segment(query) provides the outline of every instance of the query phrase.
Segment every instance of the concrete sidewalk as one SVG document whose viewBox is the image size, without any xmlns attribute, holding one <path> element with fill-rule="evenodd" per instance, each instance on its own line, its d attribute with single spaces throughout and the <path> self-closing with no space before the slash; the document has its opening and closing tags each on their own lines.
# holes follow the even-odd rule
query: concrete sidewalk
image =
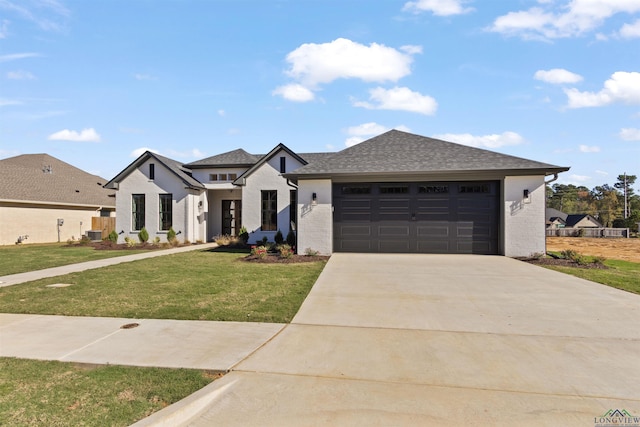
<svg viewBox="0 0 640 427">
<path fill-rule="evenodd" d="M 109 318 L 8 314 L 0 314 L 0 356 L 92 364 L 106 364 L 155 367 L 200 369 L 226 372 L 280 332 L 285 325 L 264 323 L 197 321 Z M 136 324 L 136 327 L 126 328 L 122 326 Z"/>
<path fill-rule="evenodd" d="M 149 250 L 151 251 L 136 254 L 119 256 L 105 259 L 90 261 L 45 269 L 21 273 L 10 275 L 0 276 L 0 287 L 12 286 L 20 283 L 82 271 L 139 260 L 197 250 L 204 250 L 217 247 L 217 243 L 208 243 L 204 244 L 200 244 L 160 250 Z"/>
<path fill-rule="evenodd" d="M 139 426 L 244 426 L 425 425 L 588 426 L 612 408 L 640 416 L 640 365 L 636 357 L 640 352 L 640 296 L 503 257 L 473 256 L 334 254 L 291 324 L 259 350 L 238 364 L 233 371 L 187 398 L 135 424 Z"/>
</svg>

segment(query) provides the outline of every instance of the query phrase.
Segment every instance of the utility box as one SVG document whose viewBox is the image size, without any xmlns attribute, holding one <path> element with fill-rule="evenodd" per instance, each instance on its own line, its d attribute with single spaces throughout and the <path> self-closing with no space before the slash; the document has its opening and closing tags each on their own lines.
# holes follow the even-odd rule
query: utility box
<svg viewBox="0 0 640 427">
<path fill-rule="evenodd" d="M 102 239 L 102 231 L 100 230 L 88 230 L 86 233 L 87 237 L 92 241 L 101 241 Z"/>
</svg>

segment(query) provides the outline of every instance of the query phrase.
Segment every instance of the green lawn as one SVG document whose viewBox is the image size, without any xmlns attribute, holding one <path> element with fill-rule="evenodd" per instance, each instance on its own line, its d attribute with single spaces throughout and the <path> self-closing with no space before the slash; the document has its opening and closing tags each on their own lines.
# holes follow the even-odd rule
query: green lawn
<svg viewBox="0 0 640 427">
<path fill-rule="evenodd" d="M 197 250 L 186 253 L 169 255 L 49 278 L 0 289 L 0 312 L 84 316 L 171 319 L 268 322 L 287 323 L 292 319 L 326 263 L 322 261 L 305 263 L 279 264 L 260 264 L 240 261 L 246 253 L 227 253 L 208 250 Z M 46 285 L 56 283 L 72 284 L 73 286 L 47 289 Z"/>
<path fill-rule="evenodd" d="M 604 263 L 607 269 L 590 269 L 584 268 L 543 265 L 548 268 L 585 279 L 635 293 L 640 295 L 640 263 L 617 260 L 606 260 Z"/>
<path fill-rule="evenodd" d="M 143 250 L 123 250 L 119 251 L 97 250 L 90 246 L 72 245 L 56 243 L 54 244 L 32 244 L 22 245 L 0 246 L 0 276 L 37 270 L 82 262 L 133 254 L 145 251 Z"/>
<path fill-rule="evenodd" d="M 10 358 L 0 358 L 0 425 L 9 426 L 127 426 L 187 396 L 213 381 L 215 375 L 197 370 L 104 366 L 88 368 L 68 363 L 27 360 Z"/>
</svg>

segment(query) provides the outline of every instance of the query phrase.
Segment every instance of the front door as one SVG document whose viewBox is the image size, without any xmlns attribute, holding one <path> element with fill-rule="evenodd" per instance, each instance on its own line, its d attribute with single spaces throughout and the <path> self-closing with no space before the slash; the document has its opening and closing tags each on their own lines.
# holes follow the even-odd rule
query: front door
<svg viewBox="0 0 640 427">
<path fill-rule="evenodd" d="M 241 200 L 222 200 L 222 234 L 225 235 L 237 236 L 239 234 L 239 230 L 241 226 Z"/>
</svg>

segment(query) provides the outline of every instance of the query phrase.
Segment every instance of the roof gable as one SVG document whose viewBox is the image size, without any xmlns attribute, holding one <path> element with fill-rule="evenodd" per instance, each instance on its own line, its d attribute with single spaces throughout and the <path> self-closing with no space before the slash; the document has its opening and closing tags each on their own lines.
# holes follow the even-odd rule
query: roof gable
<svg viewBox="0 0 640 427">
<path fill-rule="evenodd" d="M 244 180 L 269 160 L 277 154 L 282 151 L 284 151 L 295 159 L 299 162 L 304 165 L 308 165 L 308 162 L 288 148 L 284 144 L 280 143 L 275 147 L 267 154 L 265 155 L 256 163 L 233 182 L 236 185 L 244 185 Z"/>
<path fill-rule="evenodd" d="M 388 174 L 400 174 L 434 172 L 438 173 L 451 172 L 495 171 L 533 171 L 547 174 L 565 171 L 570 169 L 472 147 L 395 130 L 392 130 L 348 148 L 322 160 L 303 167 L 288 175 L 292 177 L 383 173 Z"/>
<path fill-rule="evenodd" d="M 104 207 L 116 207 L 112 192 L 102 187 L 107 180 L 96 175 L 91 174 L 47 154 L 41 153 L 39 154 L 27 154 L 0 160 L 0 199 L 76 205 Z"/>
<path fill-rule="evenodd" d="M 147 151 L 146 151 L 123 170 L 105 185 L 105 188 L 117 189 L 117 185 L 116 184 L 122 181 L 136 169 L 140 167 L 144 162 L 150 159 L 154 159 L 155 160 L 163 165 L 186 185 L 190 188 L 203 189 L 204 185 L 191 176 L 190 170 L 182 165 L 181 163 L 169 158 Z"/>
</svg>

